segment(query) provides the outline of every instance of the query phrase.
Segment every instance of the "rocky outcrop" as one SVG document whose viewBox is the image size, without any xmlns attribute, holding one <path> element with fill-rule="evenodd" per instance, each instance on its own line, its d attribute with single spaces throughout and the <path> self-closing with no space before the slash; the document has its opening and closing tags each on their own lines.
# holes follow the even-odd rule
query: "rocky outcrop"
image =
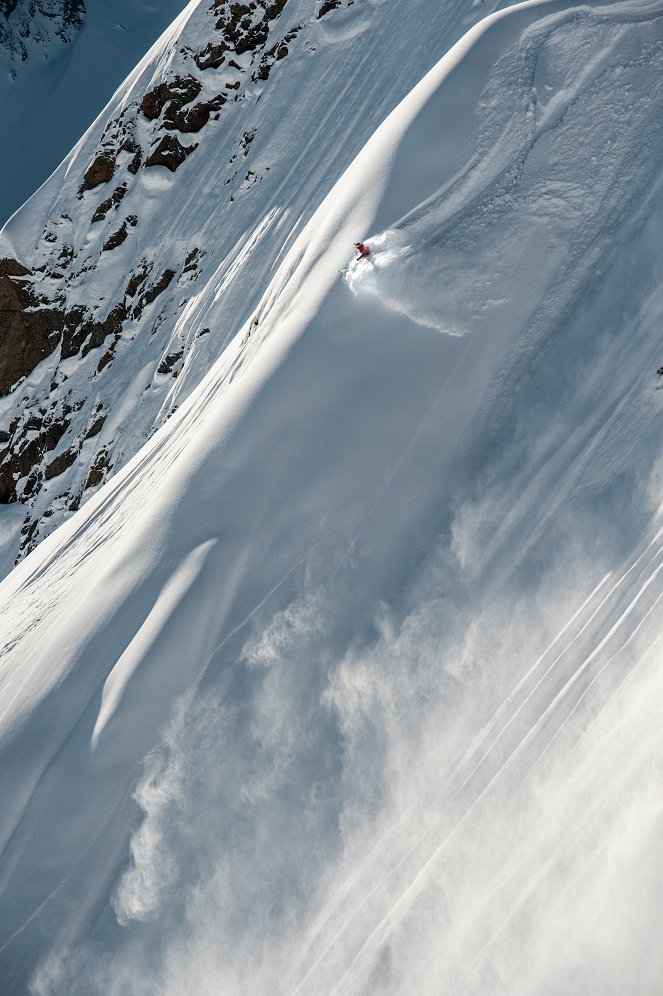
<svg viewBox="0 0 663 996">
<path fill-rule="evenodd" d="M 318 11 L 317 18 L 320 19 L 328 13 L 337 8 L 341 6 L 341 0 L 325 0 Z"/>
<path fill-rule="evenodd" d="M 207 123 L 212 113 L 220 109 L 226 101 L 225 94 L 219 94 L 211 99 L 189 106 L 202 90 L 202 83 L 190 76 L 186 78 L 177 77 L 171 82 L 161 84 L 147 93 L 140 103 L 140 111 L 149 120 L 157 120 L 163 116 L 163 126 L 169 130 L 177 130 L 183 133 L 199 132 Z M 153 164 L 148 161 L 147 165 Z"/>
<path fill-rule="evenodd" d="M 191 76 L 185 78 L 177 76 L 170 82 L 162 83 L 146 93 L 139 105 L 141 113 L 149 120 L 157 120 L 166 109 L 166 117 L 171 120 L 189 103 L 199 94 L 202 88 L 202 84 Z"/>
<path fill-rule="evenodd" d="M 33 274 L 14 259 L 5 259 L 0 261 L 0 395 L 7 394 L 20 379 L 28 374 L 46 357 L 52 353 L 59 343 L 68 318 L 62 310 L 44 305 L 37 296 L 30 278 Z"/>
<path fill-rule="evenodd" d="M 96 210 L 92 217 L 92 223 L 103 221 L 108 213 L 111 209 L 117 207 L 125 195 L 128 187 L 126 182 L 114 190 L 112 195 L 101 203 Z"/>
<path fill-rule="evenodd" d="M 84 191 L 91 190 L 100 185 L 108 182 L 112 179 L 115 172 L 116 165 L 113 156 L 105 152 L 101 152 L 94 159 L 84 174 L 83 181 L 79 189 L 79 197 Z"/>
<path fill-rule="evenodd" d="M 135 227 L 138 222 L 137 216 L 133 215 L 129 215 L 124 220 L 119 229 L 112 233 L 102 246 L 102 251 L 110 251 L 118 247 L 127 239 L 129 227 Z"/>
<path fill-rule="evenodd" d="M 162 360 L 157 370 L 158 373 L 164 375 L 170 374 L 175 366 L 183 356 L 185 350 L 181 349 L 176 352 L 168 353 Z"/>
<path fill-rule="evenodd" d="M 84 486 L 84 490 L 94 487 L 102 481 L 107 472 L 112 466 L 110 462 L 108 452 L 103 448 L 96 456 L 90 470 Z"/>
<path fill-rule="evenodd" d="M 161 276 L 143 295 L 140 301 L 141 310 L 152 302 L 167 289 L 175 276 L 175 271 L 171 269 L 166 269 Z"/>
<path fill-rule="evenodd" d="M 73 464 L 78 454 L 78 447 L 73 447 L 61 453 L 50 462 L 45 468 L 44 475 L 44 480 L 50 480 L 60 475 Z"/>
<path fill-rule="evenodd" d="M 0 444 L 0 503 L 7 504 L 32 497 L 40 489 L 43 479 L 43 473 L 40 467 L 46 455 L 54 450 L 69 427 L 72 409 L 65 404 L 56 406 L 52 413 L 39 412 L 27 418 L 21 426 L 19 418 L 15 420 L 4 435 L 10 436 L 4 448 Z M 19 490 L 20 481 L 24 486 Z"/>
<path fill-rule="evenodd" d="M 170 171 L 174 173 L 185 160 L 197 147 L 197 143 L 189 146 L 182 145 L 175 135 L 167 135 L 162 137 L 150 154 L 145 164 L 148 167 L 161 165 L 166 167 Z"/>
<path fill-rule="evenodd" d="M 225 53 L 228 47 L 222 43 L 218 44 L 210 43 L 200 52 L 194 54 L 194 60 L 197 66 L 200 70 L 213 69 L 219 68 L 225 61 Z"/>
</svg>

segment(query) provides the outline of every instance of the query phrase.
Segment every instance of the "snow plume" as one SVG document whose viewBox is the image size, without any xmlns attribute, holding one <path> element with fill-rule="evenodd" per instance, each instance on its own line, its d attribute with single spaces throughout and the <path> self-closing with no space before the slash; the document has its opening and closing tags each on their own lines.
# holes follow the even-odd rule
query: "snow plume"
<svg viewBox="0 0 663 996">
<path fill-rule="evenodd" d="M 145 815 L 132 840 L 132 861 L 117 889 L 115 905 L 124 929 L 60 965 L 56 984 L 36 984 L 36 993 L 219 994 L 420 993 L 517 994 L 656 994 L 661 969 L 656 938 L 661 896 L 659 783 L 663 766 L 657 720 L 661 681 L 660 575 L 663 553 L 660 536 L 623 566 L 592 563 L 557 523 L 558 551 L 535 587 L 528 586 L 528 571 L 511 578 L 501 597 L 475 586 L 470 597 L 446 543 L 441 543 L 411 594 L 417 606 L 401 617 L 383 606 L 376 609 L 373 632 L 348 642 L 337 617 L 342 583 L 312 589 L 264 621 L 245 644 L 234 673 L 180 706 L 162 749 L 149 759 L 137 797 Z M 633 959 L 643 944 L 651 945 L 651 959 Z M 358 568 L 345 566 L 345 584 Z"/>
</svg>

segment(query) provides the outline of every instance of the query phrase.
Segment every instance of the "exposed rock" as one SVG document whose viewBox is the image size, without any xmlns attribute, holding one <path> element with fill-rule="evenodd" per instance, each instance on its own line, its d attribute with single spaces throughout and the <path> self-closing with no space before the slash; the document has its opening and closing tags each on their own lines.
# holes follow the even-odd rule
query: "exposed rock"
<svg viewBox="0 0 663 996">
<path fill-rule="evenodd" d="M 263 54 L 258 70 L 251 75 L 253 80 L 267 80 L 274 64 L 286 57 L 289 53 L 288 45 L 294 40 L 302 29 L 303 25 L 299 24 L 293 28 L 278 42 Z"/>
<path fill-rule="evenodd" d="M 166 269 L 157 282 L 150 287 L 142 296 L 140 302 L 140 306 L 141 310 L 145 307 L 153 302 L 168 287 L 175 275 L 175 271 L 171 269 Z"/>
<path fill-rule="evenodd" d="M 287 0 L 272 0 L 274 1 L 266 6 L 266 15 L 269 20 L 273 20 L 281 14 L 287 4 Z"/>
<path fill-rule="evenodd" d="M 109 251 L 119 246 L 126 240 L 128 232 L 127 226 L 135 227 L 139 221 L 136 215 L 129 215 L 124 220 L 120 228 L 110 236 L 103 245 L 102 251 Z"/>
<path fill-rule="evenodd" d="M 324 1 L 319 10 L 317 16 L 319 20 L 321 18 L 331 11 L 339 7 L 342 0 L 324 0 Z"/>
<path fill-rule="evenodd" d="M 219 68 L 223 63 L 225 59 L 225 53 L 228 47 L 222 43 L 218 44 L 210 43 L 202 51 L 194 55 L 194 60 L 198 68 L 202 70 Z"/>
<path fill-rule="evenodd" d="M 114 353 L 114 343 L 103 355 L 100 359 L 96 369 L 99 373 L 112 361 Z"/>
<path fill-rule="evenodd" d="M 90 165 L 84 175 L 83 183 L 79 189 L 79 197 L 85 191 L 93 189 L 102 184 L 110 181 L 114 175 L 116 166 L 115 159 L 107 152 L 100 152 Z"/>
<path fill-rule="evenodd" d="M 118 230 L 111 234 L 107 240 L 103 243 L 102 251 L 111 251 L 121 245 L 127 238 L 128 234 L 126 221 L 124 221 Z"/>
<path fill-rule="evenodd" d="M 149 272 L 150 269 L 145 263 L 137 272 L 133 274 L 129 281 L 125 290 L 125 295 L 129 297 L 133 298 L 139 288 L 145 280 Z"/>
<path fill-rule="evenodd" d="M 127 184 L 125 183 L 113 190 L 112 195 L 101 203 L 97 208 L 91 220 L 95 223 L 103 220 L 110 209 L 117 206 L 121 202 L 127 191 Z"/>
<path fill-rule="evenodd" d="M 65 409 L 60 416 L 47 416 L 43 423 L 38 418 L 28 419 L 19 434 L 17 424 L 13 424 L 13 436 L 11 444 L 0 453 L 0 504 L 12 503 L 18 500 L 17 485 L 20 480 L 31 474 L 46 452 L 50 452 L 55 448 L 70 425 Z M 36 482 L 32 481 L 30 489 L 31 493 L 35 490 Z"/>
<path fill-rule="evenodd" d="M 184 349 L 183 348 L 176 352 L 167 354 L 161 361 L 157 370 L 158 373 L 166 375 L 172 372 L 175 365 L 182 357 L 184 353 Z"/>
<path fill-rule="evenodd" d="M 220 94 L 209 101 L 201 102 L 186 110 L 173 111 L 170 107 L 166 113 L 164 124 L 167 129 L 179 131 L 185 133 L 194 133 L 200 131 L 208 122 L 212 112 L 220 109 L 227 100 L 226 95 Z"/>
<path fill-rule="evenodd" d="M 31 271 L 14 259 L 9 257 L 0 260 L 0 277 L 8 276 L 11 277 L 23 277 L 31 275 Z"/>
<path fill-rule="evenodd" d="M 25 502 L 28 499 L 38 494 L 43 484 L 44 477 L 41 469 L 37 466 L 30 474 L 25 482 L 21 496 L 21 500 Z"/>
<path fill-rule="evenodd" d="M 107 418 L 107 413 L 97 415 L 97 416 L 92 423 L 84 435 L 84 439 L 91 438 L 99 434 Z"/>
<path fill-rule="evenodd" d="M 131 138 L 126 138 L 121 146 L 121 150 L 133 153 L 133 160 L 128 164 L 127 169 L 131 174 L 136 175 L 142 163 L 142 150 L 136 141 Z"/>
<path fill-rule="evenodd" d="M 78 448 L 72 447 L 55 457 L 46 467 L 44 473 L 44 479 L 47 480 L 53 479 L 61 474 L 73 464 L 78 454 Z"/>
<path fill-rule="evenodd" d="M 127 313 L 123 304 L 116 305 L 103 322 L 92 322 L 84 323 L 80 329 L 80 333 L 83 337 L 83 344 L 80 356 L 85 357 L 92 349 L 100 347 L 110 335 L 119 336 Z"/>
<path fill-rule="evenodd" d="M 37 47 L 42 48 L 42 58 L 49 58 L 48 50 L 52 41 L 51 30 L 55 36 L 65 42 L 71 42 L 84 21 L 85 13 L 84 0 L 4 0 L 0 0 L 0 15 L 4 15 L 3 21 L 0 25 L 0 40 L 10 60 L 19 59 L 23 61 L 27 60 L 29 53 Z"/>
<path fill-rule="evenodd" d="M 20 548 L 21 552 L 25 552 L 28 549 L 33 536 L 38 526 L 39 519 L 31 520 L 29 516 L 27 516 L 21 529 L 21 543 Z"/>
<path fill-rule="evenodd" d="M 203 85 L 193 77 L 188 77 L 177 77 L 172 81 L 161 83 L 152 90 L 147 92 L 140 103 L 140 109 L 144 116 L 150 120 L 156 120 L 167 106 L 168 114 L 175 114 L 197 97 Z"/>
<path fill-rule="evenodd" d="M 253 130 L 247 131 L 243 133 L 242 138 L 240 142 L 240 147 L 242 151 L 245 158 L 249 154 L 249 148 L 255 137 L 256 131 L 254 128 Z"/>
<path fill-rule="evenodd" d="M 214 5 L 221 8 L 222 14 L 216 22 L 216 29 L 223 31 L 224 42 L 239 55 L 248 51 L 255 51 L 267 42 L 269 35 L 269 21 L 278 17 L 285 8 L 287 0 L 274 0 L 270 3 L 259 0 L 259 4 L 253 0 L 252 4 L 232 3 L 228 7 L 226 3 Z M 259 20 L 254 20 L 255 14 L 260 6 L 264 12 L 263 17 Z"/>
<path fill-rule="evenodd" d="M 116 305 L 104 321 L 85 320 L 86 313 L 82 311 L 78 313 L 77 320 L 68 322 L 63 332 L 61 350 L 61 360 L 76 355 L 83 345 L 82 355 L 85 356 L 90 350 L 102 344 L 109 335 L 119 333 L 122 327 L 122 323 L 126 317 L 126 310 L 123 305 Z"/>
<path fill-rule="evenodd" d="M 183 146 L 174 135 L 170 134 L 163 137 L 155 147 L 146 161 L 146 166 L 153 166 L 160 165 L 164 166 L 174 173 L 185 160 L 197 147 L 197 143 L 190 146 Z"/>
<path fill-rule="evenodd" d="M 197 248 L 193 248 L 187 255 L 185 258 L 182 275 L 196 271 L 201 257 L 205 255 Z"/>
<path fill-rule="evenodd" d="M 102 481 L 105 475 L 105 471 L 111 469 L 111 465 L 109 462 L 108 454 L 105 448 L 98 452 L 92 465 L 84 486 L 84 490 L 94 487 Z"/>
<path fill-rule="evenodd" d="M 58 344 L 61 333 L 66 323 L 66 316 L 63 311 L 54 307 L 45 307 L 35 296 L 30 282 L 24 278 L 30 273 L 18 261 L 5 259 L 0 262 L 0 396 L 8 393 L 14 384 L 33 370 L 41 360 L 52 353 Z"/>
</svg>

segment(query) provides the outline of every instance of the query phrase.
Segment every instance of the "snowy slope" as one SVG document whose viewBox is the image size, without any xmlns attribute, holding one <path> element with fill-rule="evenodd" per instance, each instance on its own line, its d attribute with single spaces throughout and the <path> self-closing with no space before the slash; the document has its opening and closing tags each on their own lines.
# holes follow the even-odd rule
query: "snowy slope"
<svg viewBox="0 0 663 996">
<path fill-rule="evenodd" d="M 458 0 L 434 6 L 421 2 L 388 12 L 384 3 L 319 5 L 308 0 L 262 0 L 244 17 L 233 4 L 192 3 L 130 77 L 96 123 L 56 173 L 7 226 L 0 248 L 0 297 L 12 318 L 0 356 L 0 503 L 10 506 L 0 510 L 0 576 L 85 501 L 110 473 L 117 472 L 193 390 L 255 308 L 275 267 L 374 128 L 479 13 Z M 406 42 L 409 36 L 423 39 L 416 47 Z"/>
<path fill-rule="evenodd" d="M 660 274 L 663 3 L 632 0 L 608 5 L 524 4 L 480 22 L 433 68 L 375 132 L 302 229 L 297 215 L 281 218 L 281 252 L 269 274 L 246 252 L 225 304 L 227 267 L 204 281 L 189 320 L 217 306 L 242 319 L 215 366 L 142 450 L 2 583 L 2 973 L 7 993 L 273 993 L 652 994 L 660 992 L 660 786 L 661 406 L 656 384 L 663 302 Z M 361 235 L 375 248 L 370 263 L 353 264 L 348 247 Z"/>
<path fill-rule="evenodd" d="M 79 0 L 11 0 L 4 8 L 0 4 L 0 132 L 3 137 L 3 154 L 0 163 L 0 226 L 46 180 L 91 123 L 138 60 L 185 5 L 184 0 L 94 0 L 86 5 Z"/>
</svg>

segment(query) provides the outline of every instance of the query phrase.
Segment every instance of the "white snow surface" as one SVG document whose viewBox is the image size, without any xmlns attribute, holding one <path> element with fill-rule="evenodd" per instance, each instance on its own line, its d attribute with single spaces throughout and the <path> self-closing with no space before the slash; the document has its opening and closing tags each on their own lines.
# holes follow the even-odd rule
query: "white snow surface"
<svg viewBox="0 0 663 996">
<path fill-rule="evenodd" d="M 661 777 L 663 413 L 655 373 L 660 363 L 663 110 L 663 2 L 653 0 L 577 5 L 562 1 L 522 3 L 479 21 L 418 83 L 373 134 L 303 227 L 275 196 L 282 251 L 269 274 L 246 250 L 226 312 L 233 335 L 214 366 L 137 455 L 0 585 L 1 977 L 7 994 L 385 994 L 658 996 L 663 980 L 659 928 L 663 895 Z M 358 3 L 324 26 L 328 44 L 353 45 L 365 14 Z M 202 289 L 195 308 L 205 313 L 224 292 L 227 267 Z M 405 5 L 382 4 L 380 30 L 393 32 Z M 350 248 L 359 237 L 374 248 L 369 260 L 354 262 Z M 199 187 L 207 213 L 214 198 Z"/>
<path fill-rule="evenodd" d="M 125 320 L 121 338 L 62 361 L 57 348 L 0 400 L 0 428 L 52 408 L 55 400 L 67 405 L 70 425 L 53 454 L 57 457 L 73 448 L 77 458 L 61 475 L 46 481 L 27 507 L 39 541 L 71 514 L 72 497 L 85 502 L 94 491 L 86 485 L 90 469 L 102 448 L 106 463 L 117 473 L 187 397 L 256 310 L 275 271 L 329 191 L 385 116 L 484 10 L 467 7 L 465 0 L 388 6 L 377 0 L 341 5 L 320 20 L 313 0 L 291 0 L 272 25 L 268 47 L 293 32 L 288 57 L 275 63 L 266 83 L 258 77 L 263 51 L 246 52 L 215 70 L 199 71 L 192 56 L 220 37 L 208 4 L 193 0 L 138 66 L 56 172 L 10 221 L 0 236 L 0 255 L 16 256 L 33 271 L 34 291 L 68 309 L 84 309 L 90 317 L 102 322 L 118 303 L 137 304 L 126 295 L 127 281 L 144 267 L 148 289 L 169 269 L 176 277 L 164 292 L 137 317 Z M 112 191 L 109 183 L 77 195 L 85 172 L 108 136 L 128 127 L 147 155 L 155 141 L 153 124 L 137 109 L 144 94 L 162 83 L 192 74 L 201 84 L 200 100 L 227 94 L 227 102 L 202 130 L 181 139 L 198 147 L 174 175 L 160 165 L 130 173 L 131 153 L 121 152 L 112 186 L 128 186 L 123 201 L 100 221 L 91 220 Z M 10 571 L 19 553 L 22 522 L 17 511 L 0 509 L 0 578 Z M 136 219 L 125 242 L 110 253 L 102 248 L 126 216 Z M 90 440 L 86 434 L 101 409 L 107 419 L 100 433 Z M 162 359 L 180 355 L 171 376 L 159 372 Z M 100 371 L 97 365 L 111 342 L 115 359 Z"/>
</svg>

